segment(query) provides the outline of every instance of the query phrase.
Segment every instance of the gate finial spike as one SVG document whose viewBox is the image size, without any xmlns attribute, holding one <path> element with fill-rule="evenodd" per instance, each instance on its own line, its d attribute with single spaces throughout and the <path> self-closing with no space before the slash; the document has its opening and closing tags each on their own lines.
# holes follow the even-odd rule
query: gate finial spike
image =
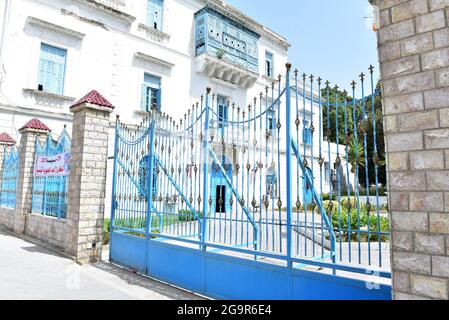
<svg viewBox="0 0 449 320">
<path fill-rule="evenodd" d="M 297 77 L 299 72 L 299 70 L 297 69 L 294 70 L 295 77 Z"/>
<path fill-rule="evenodd" d="M 321 81 L 322 81 L 321 77 L 318 77 L 317 80 L 318 84 L 321 85 Z"/>
<path fill-rule="evenodd" d="M 303 81 L 305 81 L 307 76 L 306 73 L 303 73 L 302 75 Z"/>
<path fill-rule="evenodd" d="M 211 90 L 211 88 L 209 87 L 206 88 L 206 93 L 209 94 L 210 94 Z"/>
<path fill-rule="evenodd" d="M 351 83 L 352 88 L 355 89 L 356 85 L 356 81 L 355 83 L 354 79 Z"/>
<path fill-rule="evenodd" d="M 325 82 L 327 89 L 329 87 L 330 83 L 328 80 Z"/>
<path fill-rule="evenodd" d="M 369 68 L 368 68 L 371 74 L 373 74 L 374 68 L 373 64 L 372 66 L 371 64 Z"/>
<path fill-rule="evenodd" d="M 313 82 L 314 76 L 312 73 L 309 77 L 310 81 Z"/>
<path fill-rule="evenodd" d="M 287 63 L 286 65 L 287 71 L 290 71 L 292 66 L 292 64 L 291 63 Z"/>
<path fill-rule="evenodd" d="M 363 81 L 365 77 L 365 74 L 362 72 L 359 77 L 361 77 L 359 78 Z"/>
</svg>

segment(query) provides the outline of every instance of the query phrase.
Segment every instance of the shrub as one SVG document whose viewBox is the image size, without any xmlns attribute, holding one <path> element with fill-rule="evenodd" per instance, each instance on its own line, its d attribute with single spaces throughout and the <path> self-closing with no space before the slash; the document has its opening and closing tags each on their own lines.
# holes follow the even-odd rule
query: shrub
<svg viewBox="0 0 449 320">
<path fill-rule="evenodd" d="M 190 222 L 198 220 L 199 219 L 197 218 L 202 219 L 203 215 L 201 211 L 196 212 L 196 215 L 190 210 L 183 209 L 178 211 L 178 220 L 182 222 Z"/>
<path fill-rule="evenodd" d="M 103 237 L 103 245 L 105 245 L 109 244 L 110 240 L 110 219 L 104 219 L 103 225 L 103 229 L 102 233 Z"/>
</svg>

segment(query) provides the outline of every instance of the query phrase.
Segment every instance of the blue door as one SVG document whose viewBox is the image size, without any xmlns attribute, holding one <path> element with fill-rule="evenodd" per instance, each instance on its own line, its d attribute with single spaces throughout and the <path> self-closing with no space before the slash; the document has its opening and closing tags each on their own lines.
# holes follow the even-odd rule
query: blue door
<svg viewBox="0 0 449 320">
<path fill-rule="evenodd" d="M 230 200 L 231 198 L 231 189 L 227 184 L 225 177 L 222 172 L 218 165 L 215 162 L 212 166 L 211 181 L 211 186 L 212 212 L 215 213 L 227 213 L 231 212 Z M 226 157 L 222 156 L 222 166 L 226 169 L 227 167 L 227 175 L 229 180 L 232 181 L 232 168 L 231 164 L 227 161 Z"/>
<path fill-rule="evenodd" d="M 305 174 L 303 177 L 303 192 L 304 202 L 306 205 L 311 204 L 313 199 L 312 192 L 312 186 L 306 181 Z M 312 172 L 310 168 L 308 168 L 306 169 L 309 175 L 313 178 Z"/>
</svg>

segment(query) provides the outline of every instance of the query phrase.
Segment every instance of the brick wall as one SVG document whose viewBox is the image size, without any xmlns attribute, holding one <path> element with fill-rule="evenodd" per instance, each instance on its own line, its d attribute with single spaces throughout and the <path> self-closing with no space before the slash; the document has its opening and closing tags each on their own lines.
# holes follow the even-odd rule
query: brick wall
<svg viewBox="0 0 449 320">
<path fill-rule="evenodd" d="M 52 217 L 45 216 L 38 214 L 29 214 L 26 216 L 25 233 L 26 235 L 38 240 L 48 243 L 56 247 L 63 249 L 67 248 L 68 240 L 68 233 L 67 220 L 63 219 L 59 219 Z"/>
<path fill-rule="evenodd" d="M 449 0 L 371 0 L 380 9 L 380 29 L 378 33 L 378 47 L 384 98 L 384 117 L 391 216 L 392 220 L 392 251 L 393 295 L 395 299 L 449 299 L 449 94 Z"/>
<path fill-rule="evenodd" d="M 0 228 L 4 228 L 8 230 L 13 231 L 14 229 L 14 218 L 15 210 L 13 209 L 4 208 L 0 207 Z"/>
</svg>

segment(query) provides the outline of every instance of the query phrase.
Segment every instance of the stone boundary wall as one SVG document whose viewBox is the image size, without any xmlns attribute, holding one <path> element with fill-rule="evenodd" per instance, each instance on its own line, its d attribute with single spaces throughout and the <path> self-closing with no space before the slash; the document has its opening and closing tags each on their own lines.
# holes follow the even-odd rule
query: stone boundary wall
<svg viewBox="0 0 449 320">
<path fill-rule="evenodd" d="M 80 264 L 100 261 L 102 252 L 102 232 L 104 216 L 104 202 L 106 186 L 108 139 L 108 132 L 110 125 L 109 117 L 115 107 L 96 91 L 92 91 L 73 106 L 70 111 L 74 113 L 73 118 L 70 167 L 70 173 L 68 183 L 68 210 L 66 219 L 60 219 L 32 212 L 33 173 L 34 168 L 36 140 L 48 135 L 51 130 L 38 119 L 33 119 L 20 129 L 20 150 L 15 209 L 0 208 L 0 226 L 19 235 L 25 235 L 63 250 Z M 3 153 L 0 149 L 0 161 L 3 157 Z M 0 187 L 2 177 L 0 174 Z"/>
<path fill-rule="evenodd" d="M 38 240 L 45 242 L 58 248 L 64 249 L 67 247 L 68 235 L 67 219 L 59 219 L 52 217 L 32 213 L 27 215 L 26 217 L 24 234 Z"/>
<path fill-rule="evenodd" d="M 13 231 L 14 229 L 14 224 L 15 210 L 13 209 L 1 208 L 0 206 L 0 227 L 2 227 L 8 230 Z"/>
</svg>

